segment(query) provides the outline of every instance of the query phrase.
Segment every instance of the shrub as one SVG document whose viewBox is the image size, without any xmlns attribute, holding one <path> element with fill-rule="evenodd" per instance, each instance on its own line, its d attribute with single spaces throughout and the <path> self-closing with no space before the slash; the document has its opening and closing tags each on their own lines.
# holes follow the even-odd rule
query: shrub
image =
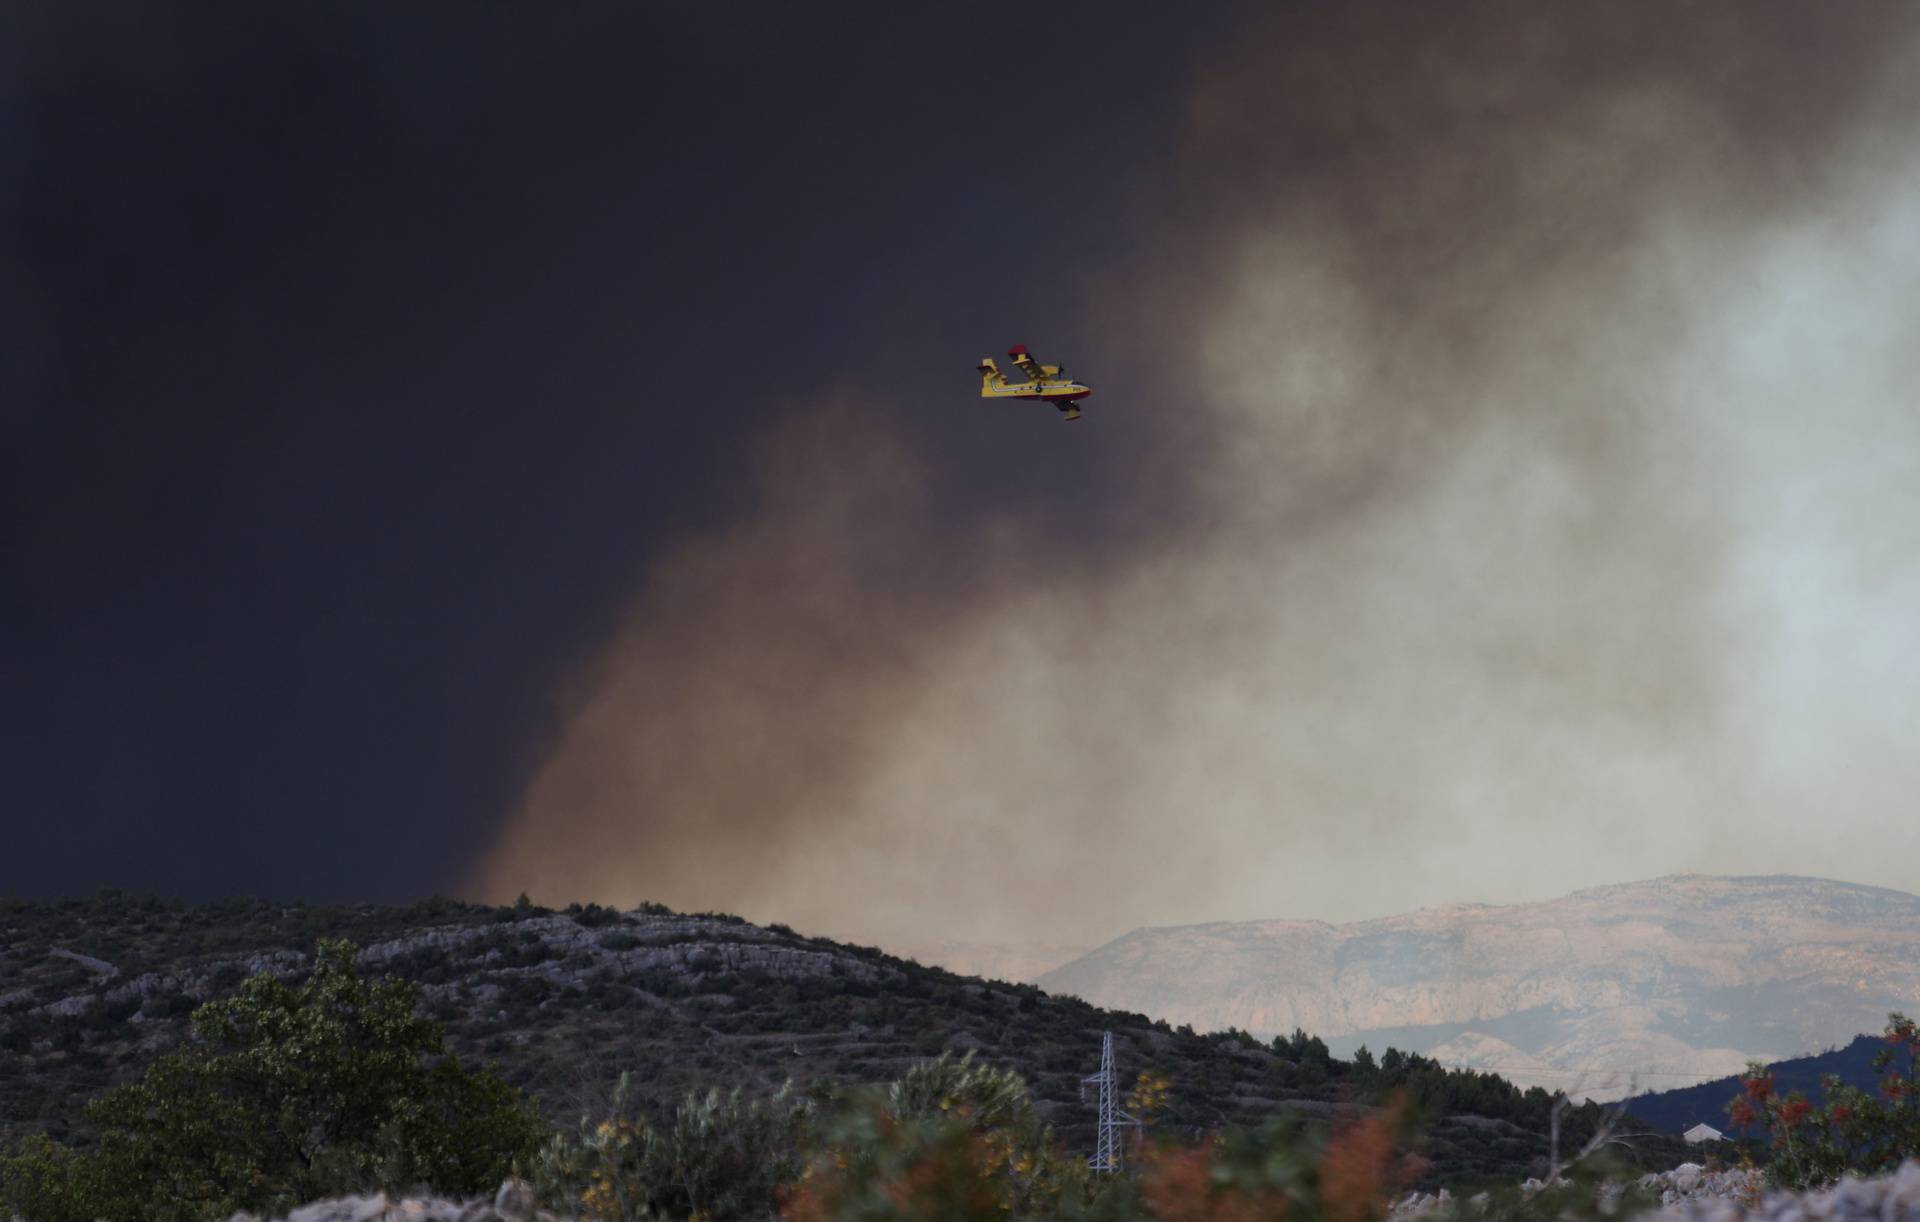
<svg viewBox="0 0 1920 1222">
<path fill-rule="evenodd" d="M 973 1063 L 972 1053 L 957 1060 L 947 1054 L 919 1064 L 882 1091 L 853 1091 L 840 1097 L 823 1120 L 807 1174 L 788 1196 L 785 1215 L 800 1222 L 852 1222 L 856 1219 L 1054 1217 L 1085 1208 L 1097 1187 L 1082 1160 L 1065 1155 L 1035 1113 L 1025 1083 L 1015 1073 Z"/>
<path fill-rule="evenodd" d="M 981 1130 L 1016 1129 L 1032 1124 L 1032 1105 L 1027 1086 L 1016 1072 L 975 1063 L 972 1051 L 957 1059 L 949 1053 L 916 1064 L 886 1089 L 886 1111 L 897 1120 L 931 1119 L 947 1113 L 963 1116 Z"/>
<path fill-rule="evenodd" d="M 602 907 L 598 904 L 589 903 L 583 909 L 576 905 L 569 907 L 568 912 L 579 925 L 589 928 L 597 928 L 618 922 L 621 918 L 618 910 Z"/>
<path fill-rule="evenodd" d="M 1770 1137 L 1773 1150 L 1767 1168 L 1768 1180 L 1777 1186 L 1799 1188 L 1832 1183 L 1848 1172 L 1875 1174 L 1896 1169 L 1906 1159 L 1920 1156 L 1920 1031 L 1914 1021 L 1897 1012 L 1890 1014 L 1883 1038 L 1887 1045 L 1874 1061 L 1881 1078 L 1877 1095 L 1843 1083 L 1831 1074 L 1825 1081 L 1825 1106 L 1817 1106 L 1797 1090 L 1782 1097 L 1774 1088 L 1773 1077 L 1761 1063 L 1750 1063 L 1739 1095 L 1728 1102 L 1731 1123 L 1742 1135 L 1756 1128 Z"/>
<path fill-rule="evenodd" d="M 86 1109 L 101 1135 L 98 1150 L 76 1155 L 44 1141 L 28 1142 L 0 1161 L 0 1179 L 12 1208 L 37 1222 L 165 1219 L 221 1216 L 242 1209 L 260 1211 L 373 1186 L 401 1188 L 421 1183 L 460 1194 L 492 1186 L 537 1139 L 541 1122 L 524 1097 L 489 1072 L 470 1073 L 444 1051 L 439 1026 L 415 1015 L 419 988 L 401 981 L 360 979 L 350 943 L 322 943 L 313 975 L 297 989 L 267 973 L 248 979 L 236 996 L 202 1006 L 192 1017 L 197 1044 L 152 1063 L 144 1077 L 101 1094 Z"/>
<path fill-rule="evenodd" d="M 798 1222 L 850 1222 L 902 1218 L 959 1220 L 1057 1216 L 1062 1201 L 1085 1202 L 1090 1177 L 1079 1163 L 1052 1156 L 1047 1147 L 1028 1147 L 1015 1132 L 980 1129 L 967 1116 L 953 1113 L 903 1119 L 891 1115 L 878 1097 L 870 1095 L 848 1099 L 824 1122 L 820 1148 L 806 1174 L 787 1197 L 783 1216 Z"/>
<path fill-rule="evenodd" d="M 1154 1219 L 1164 1222 L 1251 1222 L 1280 1218 L 1329 1222 L 1376 1222 L 1386 1216 L 1391 1197 L 1420 1172 L 1405 1150 L 1404 1106 L 1362 1112 L 1327 1135 L 1283 1119 L 1254 1130 L 1230 1130 L 1191 1145 L 1167 1141 L 1140 1150 L 1138 1175 L 1095 1175 L 1083 1160 L 1062 1150 L 1001 1072 L 943 1059 L 918 1068 L 883 1095 L 868 1095 L 828 1115 L 815 1159 L 787 1202 L 786 1216 L 794 1222 L 868 1222 L 905 1217 L 967 1222 L 1008 1217 L 1115 1222 Z"/>
<path fill-rule="evenodd" d="M 632 1113 L 632 1077 L 623 1074 L 613 1093 L 613 1115 L 597 1123 L 583 1117 L 576 1135 L 555 1135 L 529 1162 L 528 1177 L 538 1197 L 549 1207 L 574 1216 L 614 1222 L 660 1217 L 725 1219 L 769 1216 L 775 1210 L 779 1191 L 798 1177 L 810 1106 L 784 1089 L 769 1098 L 748 1100 L 737 1090 L 724 1095 L 715 1090 L 687 1095 L 665 1125 L 652 1125 Z"/>
</svg>

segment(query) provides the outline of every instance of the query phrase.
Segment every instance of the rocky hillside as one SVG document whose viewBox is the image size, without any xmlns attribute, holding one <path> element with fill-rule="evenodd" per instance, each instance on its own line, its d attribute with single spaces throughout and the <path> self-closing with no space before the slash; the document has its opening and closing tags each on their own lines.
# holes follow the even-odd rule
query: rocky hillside
<svg viewBox="0 0 1920 1222">
<path fill-rule="evenodd" d="M 1336 1050 L 1391 1044 L 1453 1063 L 1494 1068 L 1510 1079 L 1614 1097 L 1634 1081 L 1640 1089 L 1674 1086 L 1735 1073 L 1750 1059 L 1768 1060 L 1842 1044 L 1883 1027 L 1888 1010 L 1920 1007 L 1920 896 L 1799 876 L 1717 878 L 1687 875 L 1582 891 L 1555 901 L 1508 906 L 1456 905 L 1344 925 L 1302 921 L 1263 921 L 1138 930 L 1039 978 L 1041 987 L 1206 1030 L 1236 1027 L 1260 1034 L 1303 1028 L 1323 1035 Z"/>
<path fill-rule="evenodd" d="M 321 908 L 250 901 L 191 907 L 112 895 L 54 904 L 0 902 L 0 1138 L 40 1131 L 82 1145 L 90 1139 L 81 1107 L 88 1096 L 129 1076 L 184 1037 L 190 1011 L 255 972 L 302 973 L 318 937 L 349 937 L 361 945 L 363 967 L 420 982 L 426 1008 L 464 1059 L 494 1063 L 561 1124 L 602 1107 L 620 1071 L 632 1069 L 645 1100 L 666 1106 L 694 1088 L 891 1080 L 916 1059 L 966 1049 L 1025 1076 L 1044 1114 L 1070 1143 L 1089 1140 L 1092 1116 L 1081 1100 L 1081 1078 L 1097 1069 L 1101 1031 L 1112 1030 L 1125 1080 L 1152 1069 L 1172 1079 L 1172 1096 L 1158 1123 L 1184 1132 L 1259 1120 L 1282 1108 L 1326 1117 L 1371 1086 L 1352 1066 L 1326 1059 L 1323 1048 L 1305 1061 L 1241 1035 L 1205 1037 L 1026 986 L 984 982 L 884 954 L 727 917 L 643 910 L 489 908 L 439 901 L 407 908 Z M 1442 1115 L 1431 1128 L 1431 1155 L 1448 1178 L 1525 1174 L 1546 1149 L 1538 1101 L 1522 1101 L 1505 1082 L 1473 1082 L 1482 1115 Z"/>
</svg>

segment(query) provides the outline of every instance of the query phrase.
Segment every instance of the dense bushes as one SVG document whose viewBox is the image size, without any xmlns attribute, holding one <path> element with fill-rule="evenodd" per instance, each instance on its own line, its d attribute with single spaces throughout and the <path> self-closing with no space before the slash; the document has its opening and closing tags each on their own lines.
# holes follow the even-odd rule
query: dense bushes
<svg viewBox="0 0 1920 1222">
<path fill-rule="evenodd" d="M 583 1116 L 577 1134 L 555 1134 L 528 1163 L 528 1176 L 541 1202 L 569 1216 L 619 1222 L 656 1218 L 746 1218 L 770 1216 L 777 1207 L 780 1190 L 800 1175 L 802 1142 L 812 1106 L 784 1090 L 766 1099 L 745 1099 L 739 1090 L 724 1095 L 714 1090 L 688 1096 L 665 1123 L 653 1124 L 633 1109 L 630 1076 L 623 1075 L 614 1091 L 611 1115 L 597 1122 Z"/>
<path fill-rule="evenodd" d="M 273 1210 L 321 1195 L 425 1183 L 452 1195 L 488 1190 L 512 1167 L 529 1178 L 541 1205 L 564 1216 L 608 1222 L 785 1218 L 795 1222 L 872 1222 L 901 1218 L 965 1221 L 1019 1218 L 1060 1222 L 1199 1222 L 1203 1219 L 1376 1222 L 1422 1171 L 1414 1102 L 1395 1092 L 1375 1106 L 1347 1104 L 1319 1127 L 1290 1116 L 1181 1140 L 1170 1133 L 1133 1141 L 1126 1175 L 1095 1174 L 1072 1144 L 1056 1139 L 1017 1073 L 949 1054 L 913 1065 L 889 1085 L 750 1095 L 697 1092 L 657 1119 L 644 1114 L 624 1077 L 607 1113 L 535 1147 L 536 1124 L 522 1099 L 489 1075 L 471 1075 L 439 1054 L 438 1027 L 417 1015 L 415 989 L 399 982 L 359 980 L 349 945 L 326 944 L 313 977 L 297 989 L 264 975 L 194 1015 L 201 1048 L 159 1061 L 140 1082 L 107 1093 L 90 1110 L 103 1135 L 98 1151 L 78 1153 L 40 1137 L 22 1144 L 3 1163 L 6 1203 L 33 1222 L 218 1219 L 238 1207 Z M 1592 1175 L 1529 1194 L 1508 1191 L 1474 1217 L 1524 1219 L 1599 1217 L 1599 1195 Z M 1165 1106 L 1174 1084 L 1152 1070 L 1139 1076 L 1127 1104 L 1145 1114 Z M 1426 1069 L 1392 1053 L 1367 1070 L 1369 1083 Z M 1892 1031 L 1912 1059 L 1917 1042 L 1910 1024 Z"/>
<path fill-rule="evenodd" d="M 543 1132 L 539 1118 L 523 1097 L 489 1072 L 472 1073 L 444 1053 L 439 1026 L 417 1015 L 418 987 L 397 980 L 362 981 L 349 943 L 323 942 L 311 978 L 296 988 L 265 974 L 248 979 L 236 996 L 202 1006 L 192 1018 L 197 1043 L 153 1063 L 141 1079 L 109 1090 L 87 1106 L 99 1133 L 98 1148 L 81 1153 L 37 1136 L 0 1157 L 0 1192 L 12 1210 L 35 1222 L 136 1222 L 225 1216 L 237 1209 L 274 1209 L 337 1192 L 428 1184 L 451 1193 L 492 1187 Z"/>
<path fill-rule="evenodd" d="M 809 1103 L 783 1092 L 757 1103 L 715 1094 L 688 1097 L 667 1125 L 651 1126 L 617 1106 L 615 1114 L 551 1142 L 532 1163 L 536 1194 L 549 1209 L 608 1222 L 656 1218 L 756 1218 L 778 1213 L 794 1222 L 872 1222 L 900 1218 L 969 1221 L 1013 1218 L 1103 1221 L 1290 1218 L 1306 1222 L 1367 1222 L 1384 1217 L 1390 1200 L 1420 1169 L 1408 1146 L 1405 1105 L 1356 1110 L 1328 1131 L 1309 1129 L 1290 1119 L 1214 1135 L 1195 1143 L 1136 1143 L 1137 1174 L 1097 1175 L 1044 1125 L 1019 1075 L 946 1054 L 913 1066 L 891 1085 L 830 1092 Z M 1148 1074 L 1134 1092 L 1144 1104 L 1164 1095 L 1167 1083 Z"/>
<path fill-rule="evenodd" d="M 1423 1173 L 1415 1108 L 1404 1095 L 1392 1095 L 1380 1106 L 1342 1107 L 1330 1125 L 1308 1125 L 1292 1114 L 1182 1140 L 1170 1133 L 1133 1140 L 1124 1175 L 1095 1174 L 1081 1152 L 1055 1137 L 1016 1073 L 947 1054 L 912 1066 L 890 1085 L 821 1091 L 805 1101 L 786 1091 L 756 1102 L 714 1093 L 690 1096 L 659 1126 L 633 1114 L 624 1088 L 611 1115 L 551 1141 L 532 1165 L 536 1195 L 550 1210 L 603 1222 L 660 1218 L 743 1219 L 779 1216 L 791 1222 L 880 1222 L 901 1218 L 971 1222 L 1013 1218 L 1049 1222 L 1257 1222 L 1380 1222 L 1393 1200 Z M 1551 1185 L 1522 1192 L 1517 1184 L 1491 1196 L 1473 1218 L 1524 1220 L 1624 1217 L 1648 1201 L 1644 1193 L 1600 1190 L 1600 1167 L 1589 1162 Z M 1142 1073 L 1127 1102 L 1145 1112 L 1162 1105 L 1171 1085 L 1161 1074 Z"/>
</svg>

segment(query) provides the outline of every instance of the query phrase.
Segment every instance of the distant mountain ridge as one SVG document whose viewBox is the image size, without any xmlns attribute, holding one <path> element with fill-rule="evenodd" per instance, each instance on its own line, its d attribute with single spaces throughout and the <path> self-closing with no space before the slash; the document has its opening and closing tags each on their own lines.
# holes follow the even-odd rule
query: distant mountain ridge
<svg viewBox="0 0 1920 1222">
<path fill-rule="evenodd" d="M 1502 906 L 1458 904 L 1349 924 L 1278 920 L 1139 929 L 1037 979 L 1041 988 L 1207 1030 L 1236 1027 L 1262 1036 L 1301 1028 L 1323 1035 L 1338 1054 L 1364 1044 L 1419 1051 L 1451 1063 L 1494 1069 L 1512 1080 L 1606 1097 L 1627 1094 L 1630 1082 L 1678 1085 L 1737 1072 L 1748 1059 L 1772 1060 L 1849 1041 L 1884 1025 L 1887 1012 L 1920 1003 L 1920 898 L 1900 891 L 1797 876 L 1728 877 L 1681 875 L 1583 890 L 1553 901 Z"/>
</svg>

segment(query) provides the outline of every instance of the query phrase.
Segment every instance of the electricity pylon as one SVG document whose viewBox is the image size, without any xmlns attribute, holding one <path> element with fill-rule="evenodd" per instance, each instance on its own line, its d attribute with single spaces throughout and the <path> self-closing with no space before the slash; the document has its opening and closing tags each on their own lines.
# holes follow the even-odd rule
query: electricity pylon
<svg viewBox="0 0 1920 1222">
<path fill-rule="evenodd" d="M 1088 1086 L 1097 1087 L 1098 1126 L 1096 1151 L 1089 1160 L 1089 1166 L 1095 1173 L 1110 1174 L 1119 1172 L 1123 1165 L 1123 1149 L 1119 1130 L 1130 1127 L 1138 1128 L 1141 1123 L 1117 1106 L 1117 1080 L 1114 1065 L 1113 1036 L 1104 1031 L 1100 1072 L 1083 1079 L 1083 1100 Z"/>
</svg>

